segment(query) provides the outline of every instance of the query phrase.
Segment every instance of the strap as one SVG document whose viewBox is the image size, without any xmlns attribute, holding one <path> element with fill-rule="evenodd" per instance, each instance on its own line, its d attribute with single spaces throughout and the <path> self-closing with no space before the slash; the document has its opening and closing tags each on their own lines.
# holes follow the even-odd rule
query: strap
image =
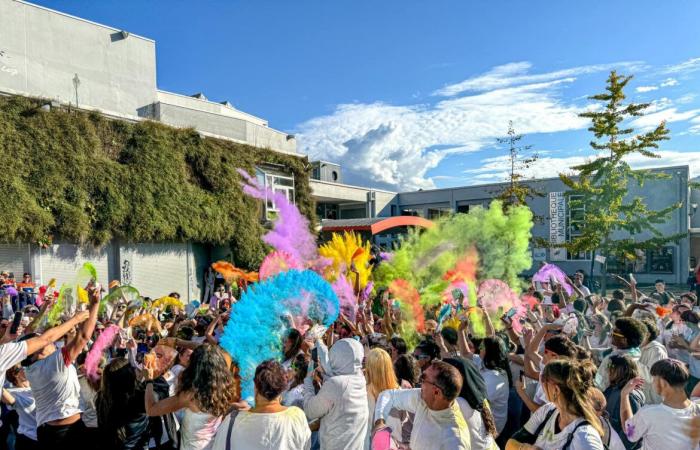
<svg viewBox="0 0 700 450">
<path fill-rule="evenodd" d="M 541 433 L 549 420 L 557 410 L 556 408 L 552 408 L 547 414 L 545 418 L 538 426 L 534 434 L 535 438 L 537 438 Z"/>
<path fill-rule="evenodd" d="M 239 411 L 235 410 L 230 413 L 230 420 L 227 432 L 226 445 L 226 450 L 231 450 L 231 440 L 233 428 L 236 419 Z"/>
<path fill-rule="evenodd" d="M 582 427 L 590 424 L 588 421 L 584 420 L 575 426 L 575 427 L 569 435 L 563 447 L 562 446 L 562 450 L 568 450 L 573 440 L 575 434 L 578 429 Z M 603 448 L 607 450 L 608 449 L 608 445 L 607 446 L 604 442 L 603 444 Z M 609 444 L 609 438 L 608 440 L 608 444 Z"/>
</svg>

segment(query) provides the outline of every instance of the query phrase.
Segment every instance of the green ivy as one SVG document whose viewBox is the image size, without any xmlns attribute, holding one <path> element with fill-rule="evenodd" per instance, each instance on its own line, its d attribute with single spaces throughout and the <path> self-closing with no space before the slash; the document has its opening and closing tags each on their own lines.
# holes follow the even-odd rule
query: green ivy
<svg viewBox="0 0 700 450">
<path fill-rule="evenodd" d="M 4 242 L 41 242 L 54 235 L 70 241 L 100 246 L 115 238 L 131 242 L 163 242 L 186 241 L 230 246 L 236 263 L 243 267 L 255 267 L 267 251 L 260 238 L 264 231 L 260 221 L 260 202 L 243 195 L 237 168 L 253 173 L 255 166 L 266 164 L 283 165 L 295 175 L 296 205 L 314 224 L 315 215 L 309 182 L 309 163 L 305 158 L 213 138 L 202 138 L 194 129 L 178 129 L 151 121 L 135 123 L 109 119 L 99 114 L 56 108 L 46 111 L 39 110 L 42 101 L 21 97 L 0 97 L 0 165 L 4 173 L 0 176 L 0 239 Z"/>
</svg>

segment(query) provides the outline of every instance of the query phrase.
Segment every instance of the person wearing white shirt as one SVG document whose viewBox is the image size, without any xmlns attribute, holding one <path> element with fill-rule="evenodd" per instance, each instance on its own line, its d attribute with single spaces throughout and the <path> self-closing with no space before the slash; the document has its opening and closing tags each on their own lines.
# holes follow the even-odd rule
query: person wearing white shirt
<svg viewBox="0 0 700 450">
<path fill-rule="evenodd" d="M 403 410 L 415 414 L 410 441 L 410 449 L 415 450 L 471 450 L 470 429 L 456 400 L 462 388 L 462 378 L 458 370 L 451 365 L 442 361 L 433 361 L 423 373 L 421 377 L 421 389 L 387 390 L 380 394 L 376 402 L 374 432 L 383 429 L 391 409 Z"/>
<path fill-rule="evenodd" d="M 646 404 L 657 404 L 661 403 L 662 399 L 656 392 L 653 387 L 651 376 L 649 374 L 650 368 L 658 361 L 668 358 L 668 353 L 666 347 L 656 340 L 659 334 L 659 330 L 654 320 L 648 318 L 644 318 L 640 320 L 646 327 L 647 331 L 647 335 L 641 348 L 641 355 L 639 359 L 639 364 L 645 367 L 644 371 L 646 382 L 642 390 L 646 399 Z"/>
<path fill-rule="evenodd" d="M 308 450 L 311 445 L 311 433 L 304 412 L 296 406 L 286 407 L 281 404 L 281 394 L 287 387 L 286 374 L 280 363 L 272 360 L 268 360 L 260 364 L 256 369 L 254 382 L 255 386 L 255 407 L 248 411 L 233 412 L 222 423 L 215 438 L 212 450 L 227 450 L 231 449 L 242 450 Z"/>
<path fill-rule="evenodd" d="M 7 371 L 8 379 L 15 387 L 8 389 L 2 389 L 2 402 L 17 412 L 18 416 L 18 426 L 15 447 L 16 450 L 39 450 L 36 431 L 37 429 L 35 411 L 35 403 L 29 383 L 26 378 L 23 368 L 19 364 Z"/>
<path fill-rule="evenodd" d="M 97 321 L 100 299 L 100 286 L 89 286 L 88 291 L 90 304 L 87 319 L 71 342 L 59 349 L 52 343 L 43 348 L 37 355 L 31 357 L 25 362 L 27 378 L 30 382 L 36 403 L 37 433 L 38 440 L 41 447 L 59 450 L 68 449 L 72 450 L 81 449 L 85 447 L 85 425 L 81 419 L 80 398 L 80 387 L 77 371 L 73 363 L 85 347 L 92 336 Z"/>
<path fill-rule="evenodd" d="M 677 450 L 695 450 L 697 445 L 688 434 L 692 419 L 700 415 L 700 405 L 689 400 L 685 391 L 685 386 L 690 376 L 683 362 L 673 359 L 665 359 L 655 363 L 651 368 L 654 388 L 664 401 L 660 404 L 644 406 L 633 414 L 629 398 L 630 393 L 644 384 L 645 380 L 641 378 L 633 379 L 626 384 L 622 391 L 620 418 L 625 433 L 629 441 L 634 442 L 642 440 L 642 450 L 670 449 Z"/>
<path fill-rule="evenodd" d="M 593 387 L 595 367 L 590 361 L 581 361 L 558 359 L 550 362 L 546 365 L 542 374 L 542 384 L 549 402 L 541 407 L 533 414 L 525 425 L 508 440 L 505 450 L 560 450 L 564 448 L 571 450 L 604 450 L 601 437 L 605 434 L 599 418 L 590 401 L 589 393 Z"/>
<path fill-rule="evenodd" d="M 325 353 L 325 346 L 317 341 L 319 365 L 324 368 L 326 377 L 318 393 L 315 392 L 312 377 L 315 372 L 311 364 L 304 384 L 304 412 L 309 420 L 321 419 L 319 434 L 321 448 L 325 450 L 362 450 L 364 447 L 368 417 L 368 406 L 366 382 L 362 369 L 364 349 L 356 339 L 346 338 L 338 341 L 333 345 L 328 353 L 328 361 L 321 355 Z"/>
</svg>

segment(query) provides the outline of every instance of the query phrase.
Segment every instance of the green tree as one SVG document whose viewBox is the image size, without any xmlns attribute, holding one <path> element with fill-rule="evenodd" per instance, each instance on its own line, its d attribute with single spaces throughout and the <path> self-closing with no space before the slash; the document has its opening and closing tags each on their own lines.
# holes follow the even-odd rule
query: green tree
<svg viewBox="0 0 700 450">
<path fill-rule="evenodd" d="M 602 265 L 602 289 L 604 293 L 608 258 L 612 257 L 630 261 L 637 257 L 636 251 L 657 248 L 668 242 L 682 238 L 686 234 L 664 235 L 655 226 L 668 220 L 671 213 L 681 207 L 681 203 L 672 205 L 660 210 L 650 210 L 641 197 L 628 198 L 628 187 L 630 182 L 635 182 L 641 187 L 646 181 L 668 178 L 668 175 L 647 170 L 632 170 L 625 158 L 636 154 L 649 158 L 660 158 L 656 151 L 661 141 L 670 139 L 664 121 L 651 131 L 636 134 L 634 129 L 625 125 L 626 119 L 641 116 L 649 104 L 623 104 L 625 98 L 624 89 L 632 77 L 619 75 L 613 70 L 608 79 L 605 93 L 595 95 L 589 98 L 603 103 L 602 107 L 579 115 L 592 120 L 590 130 L 596 138 L 590 144 L 597 157 L 572 168 L 578 174 L 577 178 L 562 173 L 559 178 L 572 190 L 567 193 L 570 208 L 585 207 L 584 219 L 578 229 L 578 233 L 565 246 L 571 253 L 592 252 L 591 276 L 593 272 L 596 253 L 607 258 Z"/>
<path fill-rule="evenodd" d="M 518 144 L 523 138 L 523 134 L 516 134 L 512 121 L 509 121 L 507 137 L 497 139 L 498 144 L 507 144 L 509 150 L 508 161 L 509 165 L 508 180 L 508 184 L 498 191 L 496 198 L 502 201 L 504 210 L 512 206 L 527 205 L 527 199 L 537 196 L 541 197 L 543 194 L 524 182 L 525 176 L 520 172 L 530 167 L 537 161 L 538 157 L 537 153 L 529 154 L 529 150 L 533 147 L 531 145 L 523 146 Z"/>
</svg>

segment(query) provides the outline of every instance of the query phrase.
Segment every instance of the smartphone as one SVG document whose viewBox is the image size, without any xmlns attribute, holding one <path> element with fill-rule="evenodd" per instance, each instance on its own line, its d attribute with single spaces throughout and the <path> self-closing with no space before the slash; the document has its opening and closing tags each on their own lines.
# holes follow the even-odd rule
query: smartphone
<svg viewBox="0 0 700 450">
<path fill-rule="evenodd" d="M 13 321 L 10 329 L 10 333 L 14 335 L 15 334 L 17 333 L 20 324 L 23 316 L 23 313 L 20 311 L 15 313 Z"/>
<path fill-rule="evenodd" d="M 137 353 L 148 353 L 149 351 L 148 345 L 145 343 L 139 343 L 137 346 Z"/>
<path fill-rule="evenodd" d="M 517 312 L 517 308 L 515 308 L 513 307 L 508 310 L 505 315 L 508 318 L 512 318 Z"/>
</svg>

